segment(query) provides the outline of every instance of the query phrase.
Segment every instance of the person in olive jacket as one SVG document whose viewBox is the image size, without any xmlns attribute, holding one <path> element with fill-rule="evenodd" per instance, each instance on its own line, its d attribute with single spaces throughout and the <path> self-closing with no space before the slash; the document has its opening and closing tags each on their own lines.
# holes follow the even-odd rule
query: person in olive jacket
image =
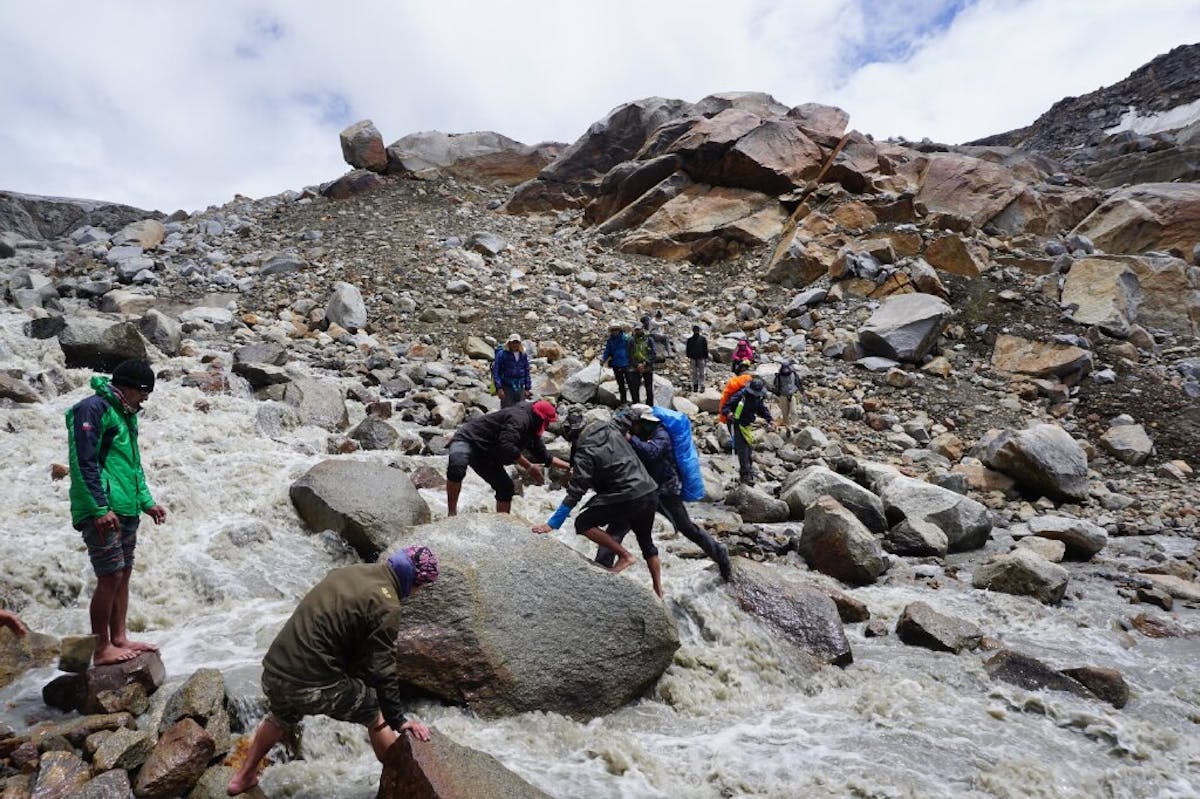
<svg viewBox="0 0 1200 799">
<path fill-rule="evenodd" d="M 148 362 L 136 359 L 120 362 L 110 378 L 96 374 L 90 384 L 95 393 L 66 411 L 72 525 L 81 531 L 97 581 L 89 606 L 90 625 L 96 640 L 92 658 L 95 666 L 129 660 L 146 651 L 157 651 L 156 645 L 128 639 L 126 622 L 130 582 L 141 512 L 147 513 L 157 525 L 166 521 L 167 511 L 154 501 L 146 484 L 138 446 L 138 413 L 154 389 L 155 376 Z"/>
<path fill-rule="evenodd" d="M 273 641 L 263 660 L 262 688 L 268 703 L 268 714 L 256 730 L 242 765 L 227 785 L 228 795 L 239 795 L 258 783 L 258 765 L 270 749 L 292 733 L 306 715 L 320 715 L 365 725 L 376 757 L 382 762 L 389 747 L 407 730 L 420 740 L 430 740 L 427 725 L 404 718 L 402 686 L 397 671 L 395 645 L 403 615 L 403 602 L 418 588 L 438 580 L 438 558 L 428 547 L 412 546 L 394 553 L 386 562 L 352 565 L 333 570 L 306 594 Z"/>
</svg>

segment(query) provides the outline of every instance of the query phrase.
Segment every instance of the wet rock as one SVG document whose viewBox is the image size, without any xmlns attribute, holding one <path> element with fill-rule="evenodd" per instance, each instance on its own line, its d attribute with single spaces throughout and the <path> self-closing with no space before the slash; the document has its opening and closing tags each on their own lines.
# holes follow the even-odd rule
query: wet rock
<svg viewBox="0 0 1200 799">
<path fill-rule="evenodd" d="M 1027 690 L 1050 690 L 1067 692 L 1083 698 L 1092 698 L 1092 694 L 1078 681 L 1048 666 L 1035 658 L 1008 650 L 1000 650 L 983 663 L 990 677 L 1012 684 Z"/>
<path fill-rule="evenodd" d="M 91 776 L 90 767 L 74 752 L 64 751 L 52 751 L 44 754 L 41 758 L 31 797 L 38 799 L 61 799 L 87 783 Z"/>
<path fill-rule="evenodd" d="M 584 719 L 606 714 L 641 695 L 667 669 L 680 642 L 673 620 L 655 594 L 628 573 L 611 575 L 551 537 L 531 535 L 528 527 L 505 514 L 461 514 L 457 517 L 408 530 L 396 545 L 418 543 L 430 546 L 439 556 L 443 578 L 408 601 L 397 643 L 399 678 L 421 692 L 464 705 L 485 718 L 542 709 Z M 489 552 L 487 559 L 477 556 L 482 549 Z"/>
<path fill-rule="evenodd" d="M 1015 547 L 1029 549 L 1039 556 L 1053 563 L 1059 563 L 1065 558 L 1066 546 L 1062 541 L 1054 540 L 1035 535 L 1031 535 L 1017 540 Z"/>
<path fill-rule="evenodd" d="M 913 293 L 890 297 L 877 309 L 859 331 L 858 342 L 864 354 L 870 356 L 878 356 L 898 361 L 919 363 L 934 345 L 944 322 L 951 312 L 951 308 L 945 301 L 931 295 Z"/>
<path fill-rule="evenodd" d="M 146 690 L 140 683 L 131 683 L 118 688 L 99 692 L 94 699 L 97 712 L 110 713 L 127 712 L 135 716 L 139 716 L 149 708 L 149 698 Z"/>
<path fill-rule="evenodd" d="M 220 756 L 229 750 L 231 737 L 230 731 L 231 723 L 227 709 L 228 701 L 222 672 L 212 668 L 203 668 L 196 671 L 169 699 L 163 711 L 159 725 L 159 734 L 164 736 L 168 729 L 181 719 L 190 718 L 202 726 L 212 739 L 215 753 Z"/>
<path fill-rule="evenodd" d="M 1130 624 L 1145 636 L 1152 638 L 1184 637 L 1191 635 L 1189 631 L 1169 620 L 1143 613 L 1130 618 Z"/>
<path fill-rule="evenodd" d="M 61 639 L 60 645 L 59 670 L 70 673 L 84 673 L 91 667 L 96 638 L 92 635 L 85 636 L 67 636 Z"/>
<path fill-rule="evenodd" d="M 981 643 L 982 633 L 977 626 L 967 621 L 938 612 L 924 602 L 913 602 L 905 607 L 896 625 L 896 633 L 905 644 L 923 647 L 931 650 L 958 653 L 965 649 L 975 649 Z"/>
<path fill-rule="evenodd" d="M 1175 599 L 1196 603 L 1200 603 L 1200 583 L 1170 574 L 1161 574 L 1143 573 L 1139 576 L 1146 578 L 1158 588 L 1166 592 Z"/>
<path fill-rule="evenodd" d="M 80 710 L 85 713 L 96 713 L 104 710 L 98 696 L 105 692 L 118 690 L 129 684 L 140 684 L 148 696 L 152 694 L 164 683 L 166 674 L 160 655 L 156 652 L 146 652 L 128 661 L 89 669 L 84 675 L 82 702 Z"/>
<path fill-rule="evenodd" d="M 182 327 L 178 321 L 155 309 L 148 309 L 138 322 L 138 330 L 146 340 L 168 356 L 179 355 L 182 341 Z"/>
<path fill-rule="evenodd" d="M 745 522 L 754 523 L 770 523 L 786 521 L 789 515 L 788 508 L 786 503 L 752 487 L 744 485 L 739 485 L 725 497 L 725 504 L 733 507 Z"/>
<path fill-rule="evenodd" d="M 879 496 L 883 503 L 888 520 L 895 526 L 906 520 L 910 523 L 908 531 L 926 539 L 916 523 L 930 524 L 941 530 L 946 536 L 948 551 L 955 552 L 968 551 L 982 547 L 989 538 L 992 527 L 991 513 L 982 504 L 955 492 L 921 480 L 900 476 L 891 480 L 881 487 Z"/>
<path fill-rule="evenodd" d="M 977 588 L 1024 596 L 1031 596 L 1046 604 L 1056 605 L 1063 599 L 1069 579 L 1069 573 L 1063 567 L 1049 562 L 1030 550 L 1018 549 L 1009 553 L 994 556 L 990 561 L 979 566 L 974 573 L 972 585 Z"/>
<path fill-rule="evenodd" d="M 729 589 L 742 609 L 766 621 L 782 633 L 786 639 L 821 662 L 841 666 L 851 664 L 853 656 L 843 628 L 839 606 L 823 591 L 792 578 L 785 569 L 769 567 L 741 558 L 735 560 L 734 577 Z"/>
<path fill-rule="evenodd" d="M 31 632 L 23 637 L 18 637 L 4 626 L 0 631 L 0 688 L 6 686 L 30 669 L 51 664 L 60 652 L 58 639 L 39 633 Z"/>
<path fill-rule="evenodd" d="M 95 776 L 81 787 L 76 789 L 68 795 L 65 799 L 128 799 L 132 794 L 132 790 L 128 772 L 119 768 Z"/>
<path fill-rule="evenodd" d="M 338 385 L 326 381 L 304 378 L 298 378 L 288 382 L 283 386 L 281 400 L 296 409 L 302 424 L 315 425 L 335 432 L 345 430 L 349 423 L 348 414 L 342 392 Z"/>
<path fill-rule="evenodd" d="M 490 755 L 458 744 L 437 730 L 433 730 L 429 742 L 419 741 L 405 734 L 389 750 L 384 761 L 377 799 L 474 799 L 479 796 L 494 799 L 549 799 L 549 795 L 529 784 Z"/>
<path fill-rule="evenodd" d="M 1119 709 L 1124 707 L 1128 702 L 1130 695 L 1130 689 L 1122 674 L 1116 669 L 1092 666 L 1085 666 L 1061 670 L 1062 674 L 1080 683 L 1097 697 Z"/>
<path fill-rule="evenodd" d="M 820 589 L 829 596 L 837 608 L 839 616 L 844 623 L 855 623 L 868 620 L 871 616 L 868 606 L 863 602 L 838 589 L 830 587 Z"/>
<path fill-rule="evenodd" d="M 185 718 L 172 726 L 161 736 L 149 757 L 138 773 L 134 786 L 134 795 L 140 799 L 166 799 L 188 793 L 203 773 L 214 754 L 213 740 L 205 730 L 191 718 Z"/>
<path fill-rule="evenodd" d="M 332 530 L 339 533 L 368 563 L 390 546 L 400 529 L 430 521 L 430 509 L 406 475 L 397 469 L 370 462 L 343 460 L 327 460 L 317 464 L 291 486 L 289 494 L 302 519 L 313 531 Z"/>
<path fill-rule="evenodd" d="M 0 371 L 0 398 L 23 404 L 31 404 L 41 402 L 41 398 L 35 390 L 22 380 Z"/>
<path fill-rule="evenodd" d="M 856 586 L 870 584 L 887 570 L 888 565 L 877 540 L 852 512 L 845 508 L 832 496 L 824 495 L 811 504 L 805 511 L 805 522 L 799 545 L 799 551 L 811 568 Z"/>
<path fill-rule="evenodd" d="M 58 334 L 58 340 L 64 354 L 66 366 L 70 368 L 88 368 L 109 373 L 122 361 L 134 358 L 147 359 L 146 341 L 141 335 L 136 324 L 132 322 L 113 323 L 105 320 L 87 317 L 69 318 L 66 325 Z"/>
<path fill-rule="evenodd" d="M 135 769 L 144 763 L 154 748 L 156 740 L 149 732 L 121 728 L 108 734 L 93 755 L 92 762 L 96 771 L 107 771 L 113 769 L 121 769 L 128 770 Z"/>
<path fill-rule="evenodd" d="M 399 434 L 394 427 L 384 420 L 368 416 L 348 433 L 350 438 L 358 442 L 363 450 L 381 450 L 394 448 L 399 438 Z"/>
<path fill-rule="evenodd" d="M 339 139 L 344 160 L 352 167 L 382 173 L 388 169 L 388 155 L 381 134 L 370 119 L 363 119 L 347 127 L 340 132 Z"/>
<path fill-rule="evenodd" d="M 187 799 L 227 799 L 227 786 L 235 773 L 235 769 L 226 765 L 215 765 L 208 768 L 200 778 L 187 796 Z M 259 786 L 255 786 L 240 795 L 249 799 L 267 799 L 266 795 Z"/>
<path fill-rule="evenodd" d="M 133 716 L 128 713 L 115 713 L 113 714 L 89 715 L 60 722 L 46 722 L 36 725 L 30 731 L 30 737 L 36 744 L 40 744 L 43 740 L 55 737 L 62 737 L 73 747 L 82 747 L 87 738 L 97 732 L 105 730 L 114 731 L 120 728 L 132 728 L 136 726 Z"/>
<path fill-rule="evenodd" d="M 811 466 L 804 469 L 786 482 L 780 498 L 788 504 L 791 519 L 803 519 L 806 508 L 822 495 L 830 495 L 857 517 L 870 532 L 878 534 L 884 532 L 887 526 L 882 499 L 853 481 L 823 466 Z"/>
<path fill-rule="evenodd" d="M 367 313 L 364 301 L 361 293 L 357 287 L 344 281 L 336 281 L 333 286 L 325 308 L 325 317 L 330 323 L 338 325 L 353 333 L 367 325 Z"/>
<path fill-rule="evenodd" d="M 1058 501 L 1086 500 L 1088 496 L 1087 458 L 1081 445 L 1057 424 L 1035 424 L 1023 430 L 1005 430 L 980 442 L 980 459 L 986 465 L 1013 478 L 1021 488 Z"/>
<path fill-rule="evenodd" d="M 1103 448 L 1119 461 L 1127 464 L 1136 466 L 1145 463 L 1154 452 L 1154 444 L 1142 425 L 1115 425 L 1109 428 L 1100 438 L 1100 443 Z"/>
<path fill-rule="evenodd" d="M 1108 535 L 1105 529 L 1084 519 L 1059 515 L 1047 514 L 1033 517 L 1026 524 L 1032 534 L 1038 537 L 1060 541 L 1065 545 L 1069 558 L 1080 560 L 1089 560 L 1104 548 L 1108 541 Z"/>
</svg>

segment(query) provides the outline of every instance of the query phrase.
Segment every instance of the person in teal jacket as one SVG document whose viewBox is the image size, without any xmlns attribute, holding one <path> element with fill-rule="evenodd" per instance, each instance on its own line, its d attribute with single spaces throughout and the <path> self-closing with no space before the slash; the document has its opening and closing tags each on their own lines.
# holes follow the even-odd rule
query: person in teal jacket
<svg viewBox="0 0 1200 799">
<path fill-rule="evenodd" d="M 145 360 L 127 360 L 116 366 L 111 379 L 97 374 L 90 382 L 95 394 L 74 405 L 66 414 L 70 471 L 70 500 L 73 527 L 81 531 L 98 581 L 88 609 L 93 634 L 97 638 L 92 662 L 99 665 L 121 662 L 158 648 L 154 644 L 129 640 L 126 625 L 130 580 L 141 512 L 148 514 L 157 525 L 166 521 L 166 511 L 154 501 L 146 484 L 139 453 L 137 414 L 154 389 L 155 375 Z"/>
</svg>

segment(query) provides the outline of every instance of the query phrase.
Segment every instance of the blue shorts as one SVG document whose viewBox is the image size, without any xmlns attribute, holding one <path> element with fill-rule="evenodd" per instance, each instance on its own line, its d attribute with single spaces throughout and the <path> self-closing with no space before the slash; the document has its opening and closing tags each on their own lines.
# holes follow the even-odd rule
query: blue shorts
<svg viewBox="0 0 1200 799">
<path fill-rule="evenodd" d="M 83 531 L 83 536 L 94 571 L 98 577 L 132 569 L 140 517 L 136 516 L 118 516 L 119 530 L 102 536 L 96 529 L 95 520 L 90 521 Z"/>
</svg>

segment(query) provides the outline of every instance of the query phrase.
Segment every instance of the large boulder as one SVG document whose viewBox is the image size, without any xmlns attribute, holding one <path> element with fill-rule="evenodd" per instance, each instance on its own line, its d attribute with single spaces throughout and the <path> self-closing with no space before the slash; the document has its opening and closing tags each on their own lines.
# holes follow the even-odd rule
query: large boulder
<svg viewBox="0 0 1200 799">
<path fill-rule="evenodd" d="M 65 357 L 65 363 L 68 368 L 89 368 L 94 370 L 110 372 L 121 362 L 128 359 L 147 359 L 147 343 L 135 322 L 113 322 L 103 319 L 88 317 L 75 317 L 70 319 L 58 334 L 58 340 Z"/>
<path fill-rule="evenodd" d="M 805 522 L 799 545 L 799 551 L 811 568 L 853 585 L 865 585 L 873 583 L 887 570 L 888 564 L 877 539 L 855 516 L 832 496 L 823 495 L 805 509 Z"/>
<path fill-rule="evenodd" d="M 932 524 L 946 535 L 948 551 L 959 552 L 981 548 L 988 539 L 993 526 L 991 514 L 985 506 L 961 494 L 922 480 L 901 476 L 888 481 L 880 490 L 880 497 L 886 510 L 888 520 L 894 527 L 902 522 Z"/>
<path fill-rule="evenodd" d="M 603 377 L 603 370 L 598 361 L 589 364 L 582 369 L 570 375 L 560 392 L 561 398 L 571 403 L 586 404 L 592 401 L 596 395 Z"/>
<path fill-rule="evenodd" d="M 384 172 L 388 166 L 388 155 L 384 146 L 382 136 L 371 120 L 367 119 L 355 123 L 342 130 L 339 136 L 343 157 L 350 166 L 375 172 Z"/>
<path fill-rule="evenodd" d="M 409 477 L 399 470 L 379 463 L 350 460 L 326 460 L 317 464 L 291 486 L 289 495 L 300 516 L 311 529 L 318 531 L 329 529 L 339 533 L 366 561 L 373 561 L 379 553 L 389 547 L 403 528 L 430 521 L 430 510 Z"/>
<path fill-rule="evenodd" d="M 337 281 L 333 285 L 325 310 L 325 317 L 327 321 L 338 325 L 353 333 L 367 325 L 367 312 L 364 300 L 360 291 L 357 287 L 344 281 Z"/>
<path fill-rule="evenodd" d="M 449 702 L 468 705 L 474 713 L 492 717 L 530 711 L 556 712 L 587 720 L 610 712 L 641 696 L 671 663 L 680 640 L 670 614 L 649 588 L 629 573 L 611 574 L 551 537 L 531 535 L 527 524 L 503 514 L 465 514 L 405 531 L 400 542 L 428 545 L 439 555 L 442 578 L 407 601 L 397 645 L 400 678 L 417 690 Z"/>
<path fill-rule="evenodd" d="M 489 754 L 459 744 L 434 729 L 428 742 L 423 742 L 405 734 L 390 748 L 384 761 L 377 799 L 477 799 L 484 796 L 490 799 L 550 799 L 550 795 L 529 784 Z"/>
<path fill-rule="evenodd" d="M 1082 698 L 1092 698 L 1092 694 L 1078 681 L 1032 657 L 1009 650 L 1000 650 L 983 663 L 990 678 L 1001 680 L 1028 690 L 1051 690 L 1068 692 Z"/>
<path fill-rule="evenodd" d="M 997 371 L 1013 374 L 1022 374 L 1039 378 L 1054 379 L 1073 385 L 1089 373 L 1093 365 L 1093 355 L 1089 350 L 1059 342 L 1040 342 L 1009 334 L 999 334 L 996 339 L 992 356 L 992 365 Z"/>
<path fill-rule="evenodd" d="M 911 646 L 918 646 L 932 650 L 957 653 L 965 649 L 975 649 L 982 641 L 982 631 L 971 622 L 938 612 L 925 602 L 912 602 L 905 607 L 896 625 L 896 632 L 901 641 Z"/>
<path fill-rule="evenodd" d="M 1128 265 L 1120 261 L 1101 258 L 1084 258 L 1073 264 L 1063 284 L 1060 301 L 1067 310 L 1070 319 L 1080 324 L 1097 326 L 1107 334 L 1121 338 L 1128 336 L 1131 326 L 1136 320 L 1142 293 L 1136 274 Z"/>
<path fill-rule="evenodd" d="M 806 508 L 822 495 L 830 495 L 857 517 L 867 529 L 876 534 L 882 534 L 887 528 L 883 502 L 879 497 L 853 481 L 823 466 L 815 465 L 806 468 L 788 480 L 781 492 L 781 499 L 788 504 L 791 519 L 803 519 Z"/>
<path fill-rule="evenodd" d="M 30 669 L 51 664 L 59 655 L 59 642 L 57 638 L 40 633 L 31 632 L 23 637 L 19 637 L 6 627 L 0 627 L 0 688 L 6 686 Z"/>
<path fill-rule="evenodd" d="M 1035 536 L 1062 542 L 1066 548 L 1066 555 L 1072 559 L 1089 560 L 1106 546 L 1108 539 L 1107 531 L 1102 527 L 1084 519 L 1052 514 L 1033 516 L 1027 523 L 1030 533 Z"/>
<path fill-rule="evenodd" d="M 1200 272 L 1181 258 L 1149 255 L 1124 258 L 1137 277 L 1141 298 L 1137 311 L 1137 321 L 1141 326 L 1167 329 L 1180 336 L 1200 336 Z M 1193 255 L 1194 262 L 1198 259 Z"/>
<path fill-rule="evenodd" d="M 213 741 L 215 754 L 221 755 L 229 751 L 231 740 L 231 720 L 227 708 L 228 698 L 226 692 L 223 674 L 215 668 L 200 668 L 172 694 L 163 711 L 158 728 L 160 734 L 165 734 L 168 729 L 184 718 L 193 719 L 207 731 Z"/>
<path fill-rule="evenodd" d="M 512 185 L 531 180 L 565 150 L 565 144 L 546 143 L 530 146 L 491 131 L 450 134 L 437 131 L 425 131 L 407 135 L 396 141 L 387 148 L 388 171 L 395 174 L 422 176 L 444 173 Z"/>
<path fill-rule="evenodd" d="M 787 503 L 753 487 L 743 485 L 739 485 L 725 497 L 725 504 L 733 507 L 745 522 L 754 523 L 774 523 L 786 521 L 789 517 L 789 509 Z"/>
<path fill-rule="evenodd" d="M 911 293 L 892 296 L 883 302 L 859 332 L 858 340 L 864 354 L 870 356 L 881 356 L 892 360 L 920 363 L 933 347 L 945 321 L 952 312 L 951 306 L 939 297 L 918 293 Z"/>
<path fill-rule="evenodd" d="M 845 666 L 852 662 L 853 655 L 845 633 L 838 607 L 828 594 L 789 576 L 788 569 L 763 565 L 740 557 L 734 561 L 734 578 L 729 589 L 743 610 L 766 621 L 792 643 L 821 663 Z"/>
<path fill-rule="evenodd" d="M 182 325 L 175 319 L 154 308 L 149 308 L 138 321 L 138 328 L 144 338 L 168 356 L 178 355 L 181 347 L 182 339 Z"/>
<path fill-rule="evenodd" d="M 314 379 L 305 378 L 291 380 L 282 385 L 281 400 L 295 408 L 302 424 L 319 426 L 335 432 L 345 430 L 349 422 L 348 413 L 341 388 L 336 383 Z"/>
<path fill-rule="evenodd" d="M 199 724 L 190 718 L 185 718 L 170 727 L 159 739 L 153 751 L 140 770 L 134 783 L 134 794 L 139 799 L 167 799 L 185 794 L 194 786 L 206 769 L 214 754 L 213 740 Z"/>
<path fill-rule="evenodd" d="M 1011 171 L 1002 166 L 981 159 L 955 153 L 935 153 L 929 155 L 927 164 L 920 178 L 920 187 L 915 200 L 924 205 L 928 212 L 948 215 L 968 220 L 978 228 L 998 214 L 1025 189 L 1025 184 L 1014 177 Z"/>
<path fill-rule="evenodd" d="M 1075 227 L 1073 233 L 1087 236 L 1099 249 L 1111 253 L 1137 253 L 1176 250 L 1187 254 L 1197 242 L 1200 225 L 1200 184 L 1194 183 L 1147 183 L 1119 189 Z"/>
<path fill-rule="evenodd" d="M 1049 561 L 1029 549 L 1019 548 L 1008 553 L 997 555 L 976 569 L 972 581 L 973 587 L 1017 595 L 1032 596 L 1045 604 L 1058 605 L 1064 596 L 1070 575 L 1065 568 Z"/>
<path fill-rule="evenodd" d="M 1088 498 L 1087 457 L 1081 445 L 1058 425 L 1042 423 L 1033 425 L 1023 430 L 1005 430 L 986 437 L 980 444 L 979 458 L 985 465 L 1014 479 L 1019 487 L 1026 491 L 1044 496 L 1056 501 L 1080 501 Z"/>
</svg>

